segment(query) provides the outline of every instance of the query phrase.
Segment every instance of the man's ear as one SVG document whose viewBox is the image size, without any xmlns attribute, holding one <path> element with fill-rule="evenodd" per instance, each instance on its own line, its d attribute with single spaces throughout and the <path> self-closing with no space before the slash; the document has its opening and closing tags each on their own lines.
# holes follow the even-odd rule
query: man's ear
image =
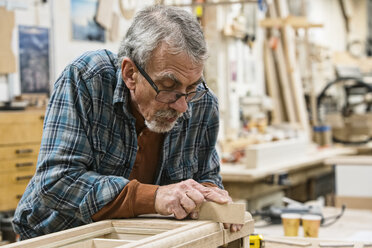
<svg viewBox="0 0 372 248">
<path fill-rule="evenodd" d="M 124 58 L 121 65 L 122 72 L 122 76 L 123 80 L 128 88 L 131 90 L 134 90 L 136 86 L 136 82 L 135 78 L 136 78 L 138 74 L 136 73 L 138 72 L 136 68 L 134 63 L 128 58 Z"/>
</svg>

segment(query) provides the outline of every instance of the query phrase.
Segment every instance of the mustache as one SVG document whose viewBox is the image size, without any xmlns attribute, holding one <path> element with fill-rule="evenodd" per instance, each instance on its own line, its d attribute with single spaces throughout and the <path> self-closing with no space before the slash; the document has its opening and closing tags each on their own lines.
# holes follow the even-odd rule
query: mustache
<svg viewBox="0 0 372 248">
<path fill-rule="evenodd" d="M 178 118 L 182 116 L 184 114 L 173 109 L 169 109 L 171 110 L 160 110 L 155 113 L 155 118 Z"/>
</svg>

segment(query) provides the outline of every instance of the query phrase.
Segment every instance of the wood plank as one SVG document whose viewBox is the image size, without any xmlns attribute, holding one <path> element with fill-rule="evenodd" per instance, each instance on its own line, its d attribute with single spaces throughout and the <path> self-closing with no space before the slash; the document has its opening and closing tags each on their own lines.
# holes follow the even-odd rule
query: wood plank
<svg viewBox="0 0 372 248">
<path fill-rule="evenodd" d="M 106 29 L 110 29 L 112 24 L 113 12 L 113 4 L 114 0 L 99 0 L 99 2 L 96 15 L 95 17 L 95 21 L 104 28 Z"/>
<path fill-rule="evenodd" d="M 283 42 L 279 41 L 275 50 L 275 54 L 276 64 L 278 71 L 280 82 L 280 88 L 282 92 L 285 109 L 285 112 L 287 116 L 289 123 L 294 124 L 298 123 L 294 107 L 293 97 L 290 86 L 290 83 L 287 71 L 287 66 L 284 53 Z M 277 17 L 276 9 L 275 8 L 274 3 L 268 3 L 270 17 L 275 18 Z M 272 28 L 272 34 L 278 31 Z"/>
<path fill-rule="evenodd" d="M 222 243 L 221 235 L 221 231 L 217 231 L 208 235 L 202 236 L 204 237 L 197 238 L 187 242 L 174 246 L 174 248 L 193 248 L 197 247 L 206 248 L 211 248 L 220 247 Z"/>
<path fill-rule="evenodd" d="M 172 217 L 163 216 L 156 214 L 150 214 L 148 215 L 140 215 L 139 217 L 130 219 L 116 220 L 111 220 L 112 226 L 115 228 L 141 228 L 145 227 L 148 229 L 158 229 L 171 230 L 176 228 L 185 226 L 189 224 L 187 221 L 176 220 Z"/>
<path fill-rule="evenodd" d="M 101 236 L 97 236 L 96 238 L 109 239 L 128 240 L 133 241 L 142 240 L 142 239 L 154 236 L 153 234 L 149 234 L 131 233 L 121 233 L 111 232 Z"/>
<path fill-rule="evenodd" d="M 116 42 L 119 38 L 119 34 L 120 20 L 120 16 L 116 13 L 114 12 L 112 16 L 112 22 L 111 27 L 109 31 L 109 35 L 110 39 L 112 42 Z"/>
<path fill-rule="evenodd" d="M 22 241 L 22 247 L 33 248 L 40 248 L 47 247 L 49 248 L 54 247 L 58 247 L 87 239 L 92 238 L 112 232 L 112 228 L 111 221 L 99 221 L 101 222 L 94 223 L 87 226 L 82 226 L 66 230 L 59 232 L 30 239 Z M 20 243 L 14 243 L 5 247 L 7 248 L 20 247 Z"/>
<path fill-rule="evenodd" d="M 79 242 L 75 242 L 71 244 L 60 246 L 57 248 L 95 248 L 93 243 L 92 239 L 88 239 L 90 240 L 84 240 Z"/>
<path fill-rule="evenodd" d="M 272 51 L 269 47 L 268 41 L 266 39 L 264 42 L 264 58 L 265 72 L 266 80 L 267 84 L 268 94 L 271 98 L 273 102 L 273 107 L 272 124 L 278 124 L 282 123 L 284 119 L 283 114 L 282 103 L 278 87 L 279 87 L 275 66 L 274 59 Z"/>
<path fill-rule="evenodd" d="M 125 240 L 107 239 L 100 239 L 96 238 L 92 240 L 93 244 L 94 247 L 105 248 L 111 248 L 119 246 L 133 242 L 134 241 Z"/>
<path fill-rule="evenodd" d="M 1 36 L 0 43 L 0 74 L 7 74 L 16 72 L 16 59 L 12 50 L 12 33 L 14 28 L 15 22 L 15 15 L 14 11 L 9 11 L 4 7 L 0 7 L 0 38 Z"/>
<path fill-rule="evenodd" d="M 294 99 L 296 116 L 303 129 L 308 133 L 310 138 L 310 129 L 308 116 L 308 112 L 306 106 L 303 88 L 300 74 L 296 59 L 295 38 L 294 30 L 289 26 L 284 26 L 282 34 L 283 40 L 286 48 L 285 51 L 286 55 L 285 56 L 287 63 L 287 70 L 290 80 L 289 79 L 290 85 Z M 280 17 L 285 18 L 289 16 L 288 4 L 287 4 L 286 0 L 277 0 L 278 5 L 280 14 Z"/>
<path fill-rule="evenodd" d="M 244 225 L 240 231 L 238 232 L 232 232 L 228 229 L 223 229 L 223 232 L 224 244 L 227 244 L 235 240 L 245 237 L 250 234 L 254 233 L 254 222 L 252 217 L 250 213 L 246 212 L 245 213 L 244 220 Z"/>
<path fill-rule="evenodd" d="M 271 238 L 265 238 L 265 243 L 269 243 L 284 244 L 290 245 L 298 247 L 307 247 L 311 245 L 311 243 L 303 241 L 299 241 L 287 240 Z"/>
<path fill-rule="evenodd" d="M 245 204 L 239 203 L 220 204 L 213 202 L 205 202 L 200 206 L 199 217 L 200 220 L 211 220 L 217 222 L 223 223 L 244 224 L 245 220 Z"/>
<path fill-rule="evenodd" d="M 266 18 L 261 20 L 259 24 L 261 27 L 268 28 L 281 28 L 287 25 L 291 26 L 293 28 L 297 29 L 302 28 L 306 29 L 313 28 L 320 28 L 324 26 L 323 24 L 317 23 L 309 23 L 306 17 L 298 16 L 288 16 L 284 18 L 277 18 L 279 17 L 273 18 Z"/>
<path fill-rule="evenodd" d="M 372 156 L 364 155 L 359 155 L 355 156 L 338 156 L 326 159 L 325 162 L 326 165 L 372 165 Z"/>
<path fill-rule="evenodd" d="M 121 247 L 122 248 L 147 247 L 170 247 L 168 248 L 174 247 L 178 245 L 192 241 L 192 240 L 207 236 L 215 232 L 221 231 L 220 224 L 214 222 L 206 221 L 195 221 L 184 226 L 150 237 L 140 240 L 135 243 L 126 245 Z M 223 238 L 221 234 L 219 239 L 218 243 L 223 244 Z"/>
<path fill-rule="evenodd" d="M 147 225 L 146 228 L 116 228 L 115 226 L 114 231 L 117 233 L 135 234 L 142 234 L 155 235 L 169 230 L 170 229 L 165 229 L 149 228 Z"/>
</svg>

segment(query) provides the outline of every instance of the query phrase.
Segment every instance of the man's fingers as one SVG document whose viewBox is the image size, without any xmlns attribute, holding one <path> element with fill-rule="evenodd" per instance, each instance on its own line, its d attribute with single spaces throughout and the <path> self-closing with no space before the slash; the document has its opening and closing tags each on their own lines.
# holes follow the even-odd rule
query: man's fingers
<svg viewBox="0 0 372 248">
<path fill-rule="evenodd" d="M 223 204 L 227 203 L 231 201 L 231 198 L 229 197 L 227 192 L 216 187 L 206 187 L 200 184 L 197 184 L 193 186 L 196 189 L 203 195 L 206 200 L 211 201 L 218 203 Z"/>
<path fill-rule="evenodd" d="M 229 229 L 231 225 L 232 224 L 227 223 L 223 223 L 224 229 Z"/>
<path fill-rule="evenodd" d="M 226 229 L 230 229 L 231 232 L 236 232 L 241 230 L 243 226 L 242 224 L 235 224 L 223 223 L 224 228 Z"/>
<path fill-rule="evenodd" d="M 244 225 L 238 224 L 232 224 L 230 227 L 230 231 L 233 232 L 235 232 L 240 231 L 243 226 Z"/>
<path fill-rule="evenodd" d="M 202 194 L 203 194 L 205 199 L 209 201 L 212 201 L 218 203 L 223 204 L 227 203 L 231 201 L 230 197 L 223 195 L 216 191 L 211 188 L 207 188 L 203 190 Z"/>
<path fill-rule="evenodd" d="M 194 202 L 196 206 L 195 209 L 199 209 L 199 208 L 204 201 L 204 197 L 202 193 L 201 194 L 198 190 L 192 189 L 187 191 L 186 190 L 186 195 Z"/>
<path fill-rule="evenodd" d="M 187 214 L 193 211 L 194 209 L 195 211 L 196 206 L 197 206 L 195 202 L 190 198 L 189 197 L 186 192 L 186 194 L 185 194 L 181 197 L 180 204 L 183 208 Z"/>
<path fill-rule="evenodd" d="M 184 219 L 188 214 L 181 205 L 177 205 L 179 206 L 175 206 L 172 212 L 173 212 L 174 215 L 176 219 Z"/>
<path fill-rule="evenodd" d="M 199 213 L 196 211 L 192 212 L 191 212 L 189 216 L 190 216 L 190 218 L 195 220 L 199 218 Z"/>
</svg>

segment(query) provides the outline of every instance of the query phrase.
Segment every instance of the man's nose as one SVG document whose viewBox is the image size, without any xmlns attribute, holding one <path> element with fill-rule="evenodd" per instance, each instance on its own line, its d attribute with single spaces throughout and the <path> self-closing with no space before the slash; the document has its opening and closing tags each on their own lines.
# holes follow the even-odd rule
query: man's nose
<svg viewBox="0 0 372 248">
<path fill-rule="evenodd" d="M 175 110 L 181 113 L 187 112 L 185 111 L 189 108 L 188 107 L 186 100 L 186 98 L 187 97 L 183 96 L 179 98 L 176 102 L 169 104 L 170 107 Z"/>
</svg>

